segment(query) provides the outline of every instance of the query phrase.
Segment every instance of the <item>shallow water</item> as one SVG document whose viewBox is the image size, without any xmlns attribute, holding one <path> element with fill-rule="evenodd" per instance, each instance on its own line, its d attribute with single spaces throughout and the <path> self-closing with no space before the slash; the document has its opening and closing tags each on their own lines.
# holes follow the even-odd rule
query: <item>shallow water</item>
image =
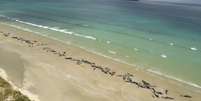
<svg viewBox="0 0 201 101">
<path fill-rule="evenodd" d="M 118 0 L 61 0 L 58 2 L 51 0 L 16 0 L 16 2 L 9 0 L 0 0 L 0 16 L 1 14 L 0 20 L 5 23 L 19 26 L 36 32 L 40 32 L 40 34 L 50 36 L 65 41 L 92 51 L 106 55 L 126 62 L 130 64 L 135 64 L 140 68 L 152 70 L 164 73 L 165 74 L 186 81 L 201 85 L 201 79 L 199 78 L 201 75 L 201 32 L 200 25 L 201 27 L 201 7 L 197 6 L 179 5 L 169 4 L 169 5 L 141 3 Z"/>
</svg>

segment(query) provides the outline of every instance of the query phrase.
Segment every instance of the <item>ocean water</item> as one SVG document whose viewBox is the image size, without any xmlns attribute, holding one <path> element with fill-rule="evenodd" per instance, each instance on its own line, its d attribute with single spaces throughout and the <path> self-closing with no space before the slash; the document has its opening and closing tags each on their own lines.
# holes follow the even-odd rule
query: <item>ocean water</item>
<svg viewBox="0 0 201 101">
<path fill-rule="evenodd" d="M 115 59 L 126 63 L 134 65 L 142 69 L 169 77 L 199 87 L 201 86 L 201 10 L 201 6 L 174 4 L 142 2 L 134 2 L 130 0 L 0 0 L 0 22 L 6 24 L 26 30 L 36 32 L 39 34 L 54 38 L 86 49 Z"/>
</svg>

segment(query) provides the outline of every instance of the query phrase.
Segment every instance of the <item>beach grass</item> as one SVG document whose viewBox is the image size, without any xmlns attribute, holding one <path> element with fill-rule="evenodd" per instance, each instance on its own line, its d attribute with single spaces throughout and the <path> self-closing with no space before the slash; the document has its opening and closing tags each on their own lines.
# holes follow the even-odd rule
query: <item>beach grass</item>
<svg viewBox="0 0 201 101">
<path fill-rule="evenodd" d="M 31 101 L 31 100 L 20 92 L 13 89 L 12 87 L 7 81 L 0 77 L 0 101 L 8 101 L 6 100 L 11 101 Z M 11 100 L 8 100 L 9 99 Z"/>
</svg>

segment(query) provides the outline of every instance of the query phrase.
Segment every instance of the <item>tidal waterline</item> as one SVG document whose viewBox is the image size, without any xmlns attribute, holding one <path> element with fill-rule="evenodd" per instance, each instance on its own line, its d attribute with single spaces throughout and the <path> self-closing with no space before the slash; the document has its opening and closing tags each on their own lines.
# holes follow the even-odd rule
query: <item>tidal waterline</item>
<svg viewBox="0 0 201 101">
<path fill-rule="evenodd" d="M 43 35 L 56 38 L 65 42 L 68 42 L 84 48 L 128 63 L 136 65 L 140 68 L 147 70 L 155 71 L 163 73 L 179 79 L 201 85 L 201 79 L 199 78 L 201 75 L 201 44 L 200 46 L 201 38 L 201 28 L 200 30 L 201 22 L 201 7 L 170 5 L 150 4 L 138 2 L 132 2 L 125 0 L 61 0 L 57 1 L 51 0 L 18 0 L 14 1 L 8 0 L 0 0 L 0 6 L 1 22 L 17 26 L 20 28 L 27 29 L 30 31 L 37 32 Z"/>
</svg>

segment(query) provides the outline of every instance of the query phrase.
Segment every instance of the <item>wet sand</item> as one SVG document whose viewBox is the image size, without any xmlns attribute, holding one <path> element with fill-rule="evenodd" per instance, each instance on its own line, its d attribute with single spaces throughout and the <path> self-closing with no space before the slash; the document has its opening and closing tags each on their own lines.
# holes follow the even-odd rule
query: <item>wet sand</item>
<svg viewBox="0 0 201 101">
<path fill-rule="evenodd" d="M 38 96 L 41 101 L 166 101 L 170 100 L 181 101 L 199 101 L 201 98 L 201 90 L 197 88 L 194 88 L 184 84 L 179 83 L 179 82 L 155 75 L 128 65 L 117 62 L 112 60 L 89 52 L 71 45 L 62 43 L 61 42 L 44 37 L 28 32 L 24 31 L 4 25 L 0 24 L 0 67 L 5 70 L 8 76 L 8 79 L 12 81 L 17 87 L 27 90 L 34 94 Z"/>
</svg>

